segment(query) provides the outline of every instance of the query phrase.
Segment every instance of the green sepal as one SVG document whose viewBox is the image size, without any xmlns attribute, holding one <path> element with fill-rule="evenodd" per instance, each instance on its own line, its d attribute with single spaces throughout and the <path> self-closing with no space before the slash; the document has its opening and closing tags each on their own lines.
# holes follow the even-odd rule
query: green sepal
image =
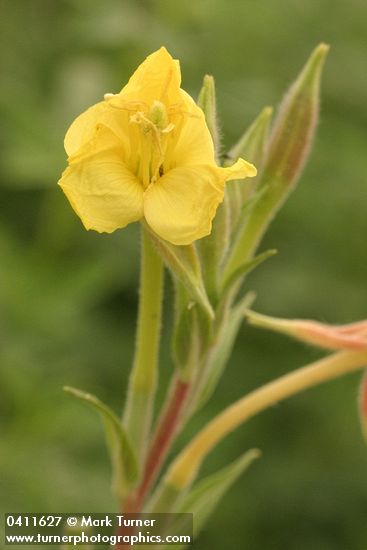
<svg viewBox="0 0 367 550">
<path fill-rule="evenodd" d="M 95 396 L 80 390 L 67 386 L 62 389 L 88 405 L 100 414 L 104 424 L 107 444 L 109 451 L 111 460 L 113 475 L 112 485 L 117 495 L 121 498 L 126 496 L 137 481 L 139 472 L 137 460 L 135 454 L 128 437 L 121 423 L 118 418 L 112 410 Z"/>
<path fill-rule="evenodd" d="M 172 245 L 161 239 L 156 235 L 150 232 L 151 237 L 156 246 L 158 252 L 167 266 L 170 270 L 174 277 L 178 278 L 186 288 L 190 297 L 193 301 L 198 303 L 209 316 L 210 318 L 214 318 L 214 311 L 207 295 L 202 275 L 201 267 L 196 248 L 194 244 L 179 246 Z"/>
<path fill-rule="evenodd" d="M 238 459 L 228 466 L 209 476 L 199 481 L 180 502 L 177 513 L 193 513 L 194 517 L 194 540 L 202 529 L 209 518 L 212 514 L 224 495 L 245 470 L 251 465 L 254 460 L 260 457 L 260 450 L 253 449 L 248 451 Z M 185 548 L 185 545 L 177 547 L 181 549 Z"/>
</svg>

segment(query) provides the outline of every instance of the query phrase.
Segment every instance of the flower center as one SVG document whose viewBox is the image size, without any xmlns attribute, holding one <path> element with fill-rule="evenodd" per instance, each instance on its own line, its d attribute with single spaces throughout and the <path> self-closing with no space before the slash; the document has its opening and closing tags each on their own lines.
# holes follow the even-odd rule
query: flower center
<svg viewBox="0 0 367 550">
<path fill-rule="evenodd" d="M 137 175 L 145 189 L 152 183 L 155 183 L 163 174 L 163 164 L 167 147 L 168 135 L 174 128 L 174 124 L 170 123 L 166 107 L 162 102 L 155 100 L 148 112 L 138 111 L 130 116 L 130 122 L 139 126 L 140 133 L 138 142 L 139 142 L 137 154 L 138 156 L 138 166 Z"/>
</svg>

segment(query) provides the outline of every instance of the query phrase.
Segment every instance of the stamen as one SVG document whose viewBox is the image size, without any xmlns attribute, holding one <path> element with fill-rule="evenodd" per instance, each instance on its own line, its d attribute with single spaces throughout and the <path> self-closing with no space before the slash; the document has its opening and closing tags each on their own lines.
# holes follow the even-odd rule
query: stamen
<svg viewBox="0 0 367 550">
<path fill-rule="evenodd" d="M 172 104 L 168 107 L 169 114 L 178 114 L 187 116 L 193 118 L 200 118 L 200 115 L 195 114 L 191 112 L 187 111 L 182 108 L 182 102 L 178 103 Z"/>
<path fill-rule="evenodd" d="M 120 110 L 124 110 L 130 112 L 136 112 L 138 108 L 139 110 L 144 111 L 148 110 L 148 106 L 146 102 L 137 100 L 138 101 L 131 101 L 124 103 L 126 104 L 119 105 L 109 102 L 109 106 L 116 109 Z"/>
<path fill-rule="evenodd" d="M 175 124 L 170 122 L 165 104 L 155 99 L 149 109 L 145 110 L 140 109 L 134 112 L 129 118 L 130 123 L 139 125 L 140 130 L 142 134 L 141 138 L 143 141 L 139 154 L 141 158 L 141 162 L 139 170 L 139 176 L 142 181 L 145 188 L 151 183 L 155 183 L 164 173 L 163 165 L 165 153 L 167 146 L 167 135 L 175 128 Z"/>
</svg>

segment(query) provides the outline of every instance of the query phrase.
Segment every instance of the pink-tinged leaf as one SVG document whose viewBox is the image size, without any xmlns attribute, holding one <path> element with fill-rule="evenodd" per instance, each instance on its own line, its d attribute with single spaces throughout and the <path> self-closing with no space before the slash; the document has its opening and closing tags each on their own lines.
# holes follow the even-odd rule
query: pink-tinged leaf
<svg viewBox="0 0 367 550">
<path fill-rule="evenodd" d="M 246 315 L 250 323 L 259 327 L 286 334 L 309 344 L 317 346 L 324 349 L 335 350 L 367 350 L 367 321 L 362 321 L 348 325 L 339 326 L 326 324 L 311 320 L 293 319 L 282 319 L 263 315 L 247 310 Z"/>
<path fill-rule="evenodd" d="M 345 325 L 341 325 L 337 327 L 339 332 L 346 334 L 350 334 L 367 335 L 367 320 L 362 320 L 356 322 Z"/>
<path fill-rule="evenodd" d="M 362 378 L 362 379 L 359 391 L 359 410 L 362 433 L 366 442 L 367 442 L 367 369 Z"/>
<path fill-rule="evenodd" d="M 312 321 L 295 321 L 297 325 L 294 325 L 295 330 L 293 335 L 305 341 L 323 348 L 330 349 L 357 349 L 362 350 L 367 348 L 367 339 L 358 333 L 351 331 L 349 332 L 340 330 L 339 327 L 324 324 Z"/>
</svg>

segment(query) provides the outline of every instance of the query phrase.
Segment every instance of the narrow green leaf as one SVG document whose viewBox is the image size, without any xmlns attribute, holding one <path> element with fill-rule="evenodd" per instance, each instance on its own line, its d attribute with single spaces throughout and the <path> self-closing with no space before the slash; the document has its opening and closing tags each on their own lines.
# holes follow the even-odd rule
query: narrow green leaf
<svg viewBox="0 0 367 550">
<path fill-rule="evenodd" d="M 203 276 L 206 288 L 211 302 L 215 306 L 218 300 L 220 276 L 221 268 L 229 249 L 230 243 L 230 233 L 231 227 L 229 199 L 226 192 L 223 202 L 219 206 L 212 224 L 212 229 L 211 234 L 197 241 L 197 247 L 203 269 Z"/>
<path fill-rule="evenodd" d="M 232 272 L 230 276 L 225 282 L 222 293 L 224 295 L 232 289 L 232 287 L 236 285 L 240 282 L 242 278 L 253 270 L 258 266 L 269 258 L 277 254 L 277 249 L 270 249 L 256 256 L 250 260 L 245 262 Z"/>
<path fill-rule="evenodd" d="M 182 311 L 176 322 L 173 333 L 172 344 L 172 348 L 175 364 L 181 372 L 181 378 L 186 381 L 192 380 L 200 364 L 203 353 L 209 342 L 212 330 L 212 324 L 208 318 L 197 305 L 198 304 L 190 303 Z"/>
<path fill-rule="evenodd" d="M 272 107 L 269 106 L 264 108 L 239 140 L 226 155 L 226 164 L 230 164 L 238 159 L 238 157 L 242 157 L 251 162 L 257 167 L 259 172 L 263 163 L 271 119 L 273 111 Z"/>
<path fill-rule="evenodd" d="M 250 215 L 252 210 L 254 209 L 257 204 L 261 201 L 261 199 L 266 192 L 268 188 L 268 186 L 263 184 L 260 188 L 256 189 L 256 190 L 252 196 L 243 204 L 241 214 L 241 218 L 246 219 L 246 217 Z"/>
<path fill-rule="evenodd" d="M 192 401 L 187 415 L 190 416 L 207 402 L 213 393 L 225 369 L 230 356 L 240 327 L 244 318 L 244 313 L 251 305 L 255 298 L 255 294 L 249 291 L 233 309 L 228 309 L 227 313 L 223 316 L 221 324 L 215 338 L 215 343 L 209 350 L 206 358 L 206 362 L 202 367 L 203 374 L 200 383 L 193 394 Z"/>
<path fill-rule="evenodd" d="M 226 257 L 230 259 L 232 254 L 232 250 L 236 247 L 238 241 L 241 237 L 241 233 L 246 223 L 246 221 L 251 215 L 252 210 L 255 209 L 257 204 L 261 201 L 267 190 L 267 185 L 258 188 L 254 191 L 248 199 L 242 205 L 241 210 L 238 215 L 239 222 L 236 229 L 233 233 L 231 249 Z M 222 280 L 218 284 L 219 288 L 225 284 L 228 278 L 231 277 L 231 272 L 228 268 L 227 264 L 229 260 L 223 265 L 222 271 Z M 239 197 L 236 203 L 241 204 Z"/>
<path fill-rule="evenodd" d="M 261 455 L 260 451 L 256 449 L 252 449 L 228 466 L 198 482 L 182 500 L 177 511 L 179 513 L 193 513 L 194 517 L 194 540 L 202 529 L 222 498 L 232 485 L 251 464 L 256 459 Z M 185 548 L 185 546 L 178 546 L 179 550 Z"/>
<path fill-rule="evenodd" d="M 244 217 L 243 206 L 249 202 L 258 188 L 265 159 L 266 148 L 268 143 L 269 130 L 272 114 L 272 107 L 265 107 L 233 148 L 226 155 L 225 165 L 231 164 L 241 157 L 255 165 L 258 171 L 256 178 L 250 180 L 230 182 L 226 187 L 226 194 L 228 199 L 232 230 L 236 232 L 239 224 L 241 227 Z"/>
<path fill-rule="evenodd" d="M 113 486 L 117 494 L 121 497 L 126 495 L 137 480 L 138 476 L 138 466 L 135 454 L 122 425 L 118 418 L 112 410 L 95 396 L 80 390 L 67 386 L 63 388 L 65 391 L 88 405 L 99 413 L 104 423 L 106 438 L 110 454 L 113 472 Z"/>
</svg>

